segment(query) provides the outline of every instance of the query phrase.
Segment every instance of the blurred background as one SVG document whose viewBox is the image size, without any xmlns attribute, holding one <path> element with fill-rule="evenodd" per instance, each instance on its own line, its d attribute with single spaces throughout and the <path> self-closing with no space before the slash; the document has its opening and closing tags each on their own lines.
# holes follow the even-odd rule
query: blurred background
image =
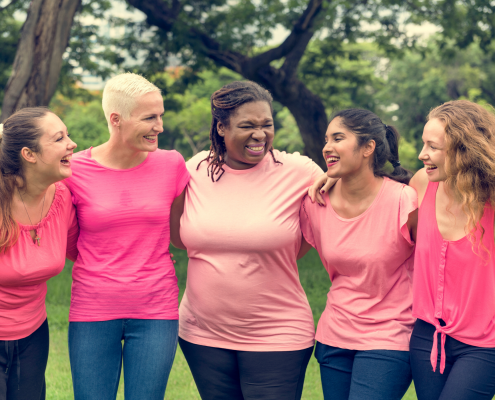
<svg viewBox="0 0 495 400">
<path fill-rule="evenodd" d="M 166 149 L 177 149 L 186 159 L 209 147 L 210 95 L 231 80 L 248 79 L 258 82 L 273 94 L 276 132 L 274 148 L 306 154 L 323 166 L 321 152 L 325 130 L 333 112 L 350 107 L 368 108 L 378 114 L 386 124 L 397 126 L 401 134 L 400 157 L 402 164 L 414 171 L 422 166 L 417 160 L 425 118 L 431 108 L 451 99 L 468 99 L 487 107 L 495 102 L 495 2 L 486 0 L 109 0 L 0 0 L 0 123 L 20 107 L 47 105 L 65 122 L 79 151 L 106 141 L 109 133 L 101 107 L 101 92 L 107 79 L 118 73 L 129 71 L 141 74 L 161 88 L 165 105 L 164 131 L 159 137 L 159 147 Z M 47 377 L 48 399 L 72 399 L 72 388 L 67 351 L 67 318 L 70 301 L 71 265 L 69 261 L 63 273 L 49 281 L 47 306 L 51 330 L 51 346 Z M 330 283 L 316 253 L 312 251 L 299 262 L 300 276 L 317 322 L 323 310 Z M 179 348 L 167 391 L 166 399 L 199 399 L 194 383 Z M 313 358 L 309 364 L 303 399 L 322 399 L 317 362 Z M 182 296 L 187 276 L 187 253 L 175 249 L 176 269 Z M 413 385 L 405 398 L 416 399 Z M 124 398 L 121 384 L 118 399 Z"/>
</svg>

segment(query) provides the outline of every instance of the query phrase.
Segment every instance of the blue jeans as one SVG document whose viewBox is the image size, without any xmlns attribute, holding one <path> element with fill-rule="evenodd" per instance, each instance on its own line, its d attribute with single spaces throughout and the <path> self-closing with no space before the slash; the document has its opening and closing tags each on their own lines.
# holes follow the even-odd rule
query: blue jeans
<svg viewBox="0 0 495 400">
<path fill-rule="evenodd" d="M 325 400 L 400 400 L 409 388 L 412 378 L 408 351 L 382 350 L 371 350 L 361 351 L 344 349 L 326 345 L 316 342 L 315 356 L 320 364 L 320 373 Z"/>
<path fill-rule="evenodd" d="M 433 372 L 430 358 L 433 342 L 433 335 L 436 330 L 434 326 L 418 318 L 415 325 L 410 342 L 411 363 L 417 396 L 419 400 L 491 400 L 495 394 L 495 348 L 483 348 L 465 344 L 447 335 L 445 343 L 445 350 L 446 360 L 444 373 L 440 374 L 439 369 L 441 341 L 438 337 L 438 355 L 436 372 Z M 439 324 L 444 325 L 442 320 Z"/>
<path fill-rule="evenodd" d="M 115 320 L 96 322 L 70 322 L 69 327 L 69 352 L 75 400 L 115 400 L 118 388 L 122 363 L 124 367 L 124 391 L 126 400 L 163 400 L 169 375 L 176 352 L 178 336 L 178 320 L 119 319 Z"/>
</svg>

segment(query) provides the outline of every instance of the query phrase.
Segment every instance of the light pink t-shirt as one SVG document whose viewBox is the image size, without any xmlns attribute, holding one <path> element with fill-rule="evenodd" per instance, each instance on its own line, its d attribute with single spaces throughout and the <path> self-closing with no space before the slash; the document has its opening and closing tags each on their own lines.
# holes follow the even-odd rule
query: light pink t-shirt
<svg viewBox="0 0 495 400">
<path fill-rule="evenodd" d="M 186 194 L 185 207 L 181 222 L 181 238 L 188 250 L 189 257 L 187 287 L 180 308 L 180 338 L 199 345 L 246 351 L 288 351 L 308 348 L 314 344 L 314 324 L 311 310 L 304 291 L 300 283 L 296 261 L 302 238 L 299 221 L 299 207 L 308 187 L 323 171 L 307 157 L 274 150 L 275 158 L 284 164 L 276 164 L 268 153 L 259 164 L 250 169 L 235 170 L 223 165 L 225 172 L 219 181 L 213 182 L 207 174 L 207 163 L 203 162 L 197 171 L 197 164 L 209 154 L 203 151 L 187 162 L 191 178 Z"/>
<path fill-rule="evenodd" d="M 80 233 L 77 244 L 79 255 L 73 269 L 72 294 L 69 321 L 74 322 L 104 321 L 124 318 L 147 319 L 178 319 L 178 289 L 175 271 L 169 252 L 170 232 L 170 210 L 172 202 L 183 190 L 190 178 L 184 160 L 178 152 L 161 150 L 149 153 L 143 162 L 134 168 L 118 170 L 105 167 L 91 158 L 91 148 L 74 155 L 72 162 L 73 176 L 66 182 L 72 193 L 72 199 L 77 211 Z"/>
<path fill-rule="evenodd" d="M 395 350 L 408 351 L 410 337 L 415 320 L 412 316 L 412 274 L 414 244 L 411 240 L 407 226 L 408 215 L 417 208 L 417 195 L 414 189 L 392 180 L 385 178 L 377 196 L 369 208 L 358 217 L 347 219 L 339 216 L 328 202 L 326 207 L 321 207 L 305 198 L 301 211 L 301 226 L 305 239 L 317 249 L 332 283 L 327 299 L 326 307 L 318 323 L 316 338 L 319 342 L 331 346 L 354 350 Z"/>
<path fill-rule="evenodd" d="M 56 183 L 55 196 L 47 214 L 38 225 L 20 225 L 20 236 L 17 243 L 5 252 L 0 252 L 0 340 L 17 340 L 27 337 L 40 327 L 46 318 L 45 300 L 47 289 L 46 281 L 61 272 L 65 264 L 66 255 L 73 260 L 77 257 L 77 250 L 74 246 L 67 248 L 68 240 L 73 243 L 77 240 L 78 228 L 69 190 L 61 183 Z M 29 231 L 35 229 L 41 238 L 39 247 L 31 237 Z"/>
<path fill-rule="evenodd" d="M 494 226 L 494 211 L 487 203 L 480 223 L 485 230 L 483 243 L 490 256 L 481 248 L 479 256 L 473 252 L 473 245 L 466 236 L 456 241 L 444 240 L 438 228 L 436 216 L 435 204 L 438 182 L 429 182 L 424 198 L 419 209 L 418 236 L 415 257 L 415 270 L 413 315 L 435 326 L 436 330 L 433 336 L 433 345 L 430 359 L 434 372 L 437 366 L 438 352 L 438 337 L 440 333 L 441 346 L 440 372 L 444 373 L 446 358 L 444 346 L 447 335 L 463 343 L 473 346 L 495 348 L 495 261 Z M 479 229 L 476 234 L 476 243 L 479 243 L 481 235 Z M 439 319 L 443 319 L 445 326 L 440 326 Z"/>
</svg>

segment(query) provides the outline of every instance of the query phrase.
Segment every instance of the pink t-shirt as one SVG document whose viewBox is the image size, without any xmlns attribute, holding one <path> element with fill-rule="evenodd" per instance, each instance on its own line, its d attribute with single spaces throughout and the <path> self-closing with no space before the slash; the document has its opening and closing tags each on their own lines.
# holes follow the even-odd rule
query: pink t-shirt
<svg viewBox="0 0 495 400">
<path fill-rule="evenodd" d="M 385 177 L 382 186 L 374 201 L 365 212 L 354 218 L 346 219 L 339 216 L 328 202 L 326 207 L 321 207 L 305 198 L 301 211 L 301 226 L 305 239 L 317 249 L 332 283 L 327 299 L 326 307 L 318 323 L 316 338 L 319 342 L 331 346 L 354 350 L 393 350 L 408 351 L 410 337 L 415 320 L 412 316 L 412 273 L 414 244 L 411 240 L 407 226 L 408 215 L 417 208 L 417 195 L 414 189 Z"/>
<path fill-rule="evenodd" d="M 69 320 L 82 322 L 99 321 L 128 318 L 143 319 L 178 319 L 178 289 L 175 271 L 169 252 L 170 230 L 169 222 L 171 203 L 183 190 L 190 178 L 184 160 L 178 152 L 161 150 L 149 153 L 143 162 L 134 168 L 118 170 L 105 167 L 91 158 L 91 148 L 75 155 L 72 162 L 73 176 L 66 181 L 72 192 L 72 199 L 77 211 L 80 233 L 77 244 L 79 256 L 73 268 L 72 294 Z"/>
<path fill-rule="evenodd" d="M 436 330 L 431 355 L 432 368 L 436 369 L 438 353 L 437 341 L 439 332 L 441 339 L 441 351 L 440 372 L 443 373 L 446 361 L 444 346 L 446 334 L 465 344 L 481 347 L 495 347 L 495 260 L 494 229 L 494 211 L 489 205 L 485 206 L 481 224 L 485 229 L 483 243 L 490 254 L 490 259 L 484 250 L 480 249 L 481 258 L 473 252 L 472 245 L 467 236 L 455 241 L 444 240 L 438 228 L 436 217 L 435 202 L 438 183 L 429 182 L 419 210 L 417 245 L 415 253 L 415 269 L 413 315 L 435 326 Z M 438 322 L 441 318 L 447 324 L 442 327 Z M 481 232 L 477 231 L 476 240 L 478 244 Z"/>
<path fill-rule="evenodd" d="M 186 163 L 192 176 L 186 194 L 185 207 L 181 222 L 181 238 L 188 250 L 189 261 L 187 286 L 180 308 L 180 325 L 179 336 L 185 340 L 200 345 L 246 351 L 288 351 L 308 348 L 314 344 L 314 322 L 307 298 L 300 283 L 296 261 L 302 238 L 299 221 L 299 207 L 308 187 L 323 171 L 307 157 L 274 150 L 275 158 L 284 164 L 276 164 L 269 153 L 253 169 L 235 170 L 223 165 L 225 172 L 219 181 L 213 182 L 207 174 L 207 163 L 203 162 L 197 171 L 197 164 L 209 154 L 201 152 Z"/>
<path fill-rule="evenodd" d="M 27 337 L 40 327 L 46 318 L 45 300 L 47 289 L 46 281 L 61 272 L 65 264 L 66 253 L 71 260 L 77 258 L 77 250 L 74 246 L 67 248 L 68 240 L 73 243 L 77 240 L 78 230 L 77 222 L 69 191 L 62 183 L 57 182 L 54 199 L 47 214 L 38 225 L 20 225 L 20 236 L 18 242 L 6 252 L 0 252 L 0 340 L 17 340 Z M 28 231 L 36 229 L 41 239 L 40 246 L 34 243 Z"/>
</svg>

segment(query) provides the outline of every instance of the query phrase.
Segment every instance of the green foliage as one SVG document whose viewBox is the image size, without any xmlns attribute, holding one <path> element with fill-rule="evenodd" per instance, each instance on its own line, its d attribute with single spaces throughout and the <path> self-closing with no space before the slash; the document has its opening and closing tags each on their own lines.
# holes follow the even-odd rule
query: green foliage
<svg viewBox="0 0 495 400">
<path fill-rule="evenodd" d="M 67 127 L 72 139 L 78 146 L 75 152 L 87 149 L 92 146 L 95 147 L 107 141 L 109 137 L 109 133 L 106 120 L 101 105 L 101 98 L 99 94 L 92 94 L 86 91 L 83 100 L 67 98 L 60 94 L 55 95 L 50 104 L 50 109 L 60 117 Z"/>
</svg>

